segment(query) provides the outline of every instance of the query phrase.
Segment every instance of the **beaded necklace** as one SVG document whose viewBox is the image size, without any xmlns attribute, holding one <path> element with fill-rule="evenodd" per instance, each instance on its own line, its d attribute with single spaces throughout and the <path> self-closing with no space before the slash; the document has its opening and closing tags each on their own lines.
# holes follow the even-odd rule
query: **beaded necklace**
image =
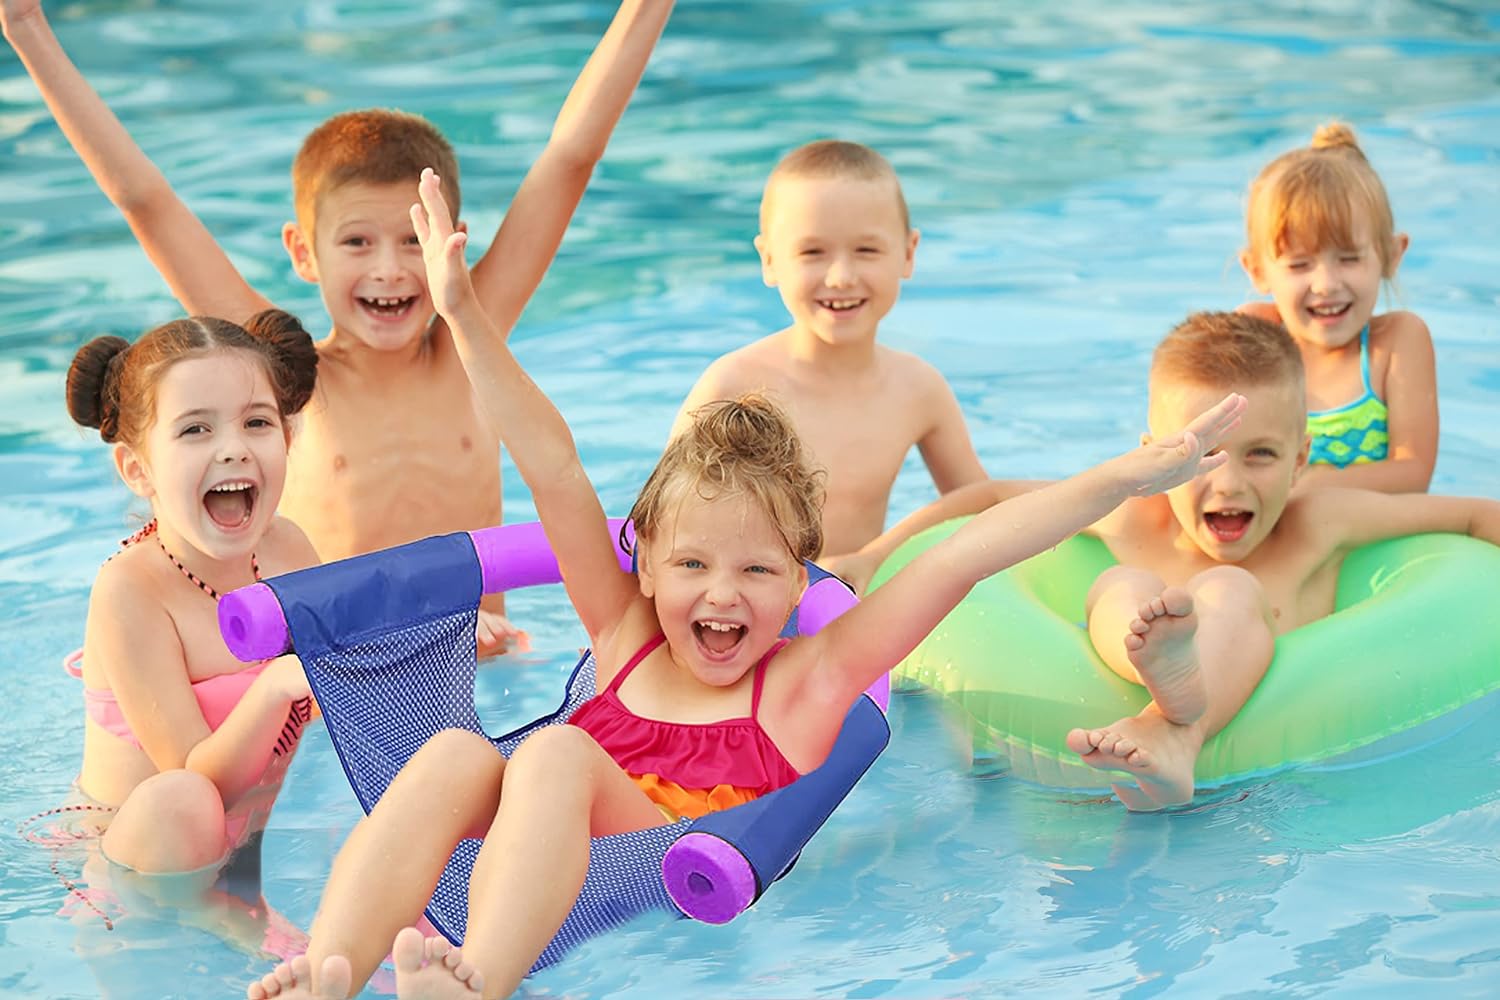
<svg viewBox="0 0 1500 1000">
<path fill-rule="evenodd" d="M 123 549 L 141 541 L 154 533 L 160 549 L 172 564 L 191 582 L 201 590 L 217 602 L 221 596 L 219 592 L 192 572 L 166 548 L 160 537 L 157 520 L 153 518 L 141 529 L 120 543 Z M 252 572 L 257 583 L 262 580 L 255 554 L 251 553 Z"/>
</svg>

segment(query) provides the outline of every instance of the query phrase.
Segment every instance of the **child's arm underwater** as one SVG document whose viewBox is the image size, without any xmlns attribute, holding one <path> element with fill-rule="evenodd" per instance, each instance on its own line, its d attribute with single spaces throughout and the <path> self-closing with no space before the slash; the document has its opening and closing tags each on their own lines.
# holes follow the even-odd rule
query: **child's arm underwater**
<svg viewBox="0 0 1500 1000">
<path fill-rule="evenodd" d="M 625 0 L 575 82 L 557 118 L 548 143 L 527 174 L 507 210 L 494 240 L 471 271 L 477 300 L 499 330 L 507 331 L 514 325 L 551 264 L 594 169 L 641 78 L 673 6 L 671 0 Z"/>
<path fill-rule="evenodd" d="M 1228 455 L 1213 453 L 1219 442 L 1239 421 L 1247 403 L 1242 395 L 1231 394 L 1175 435 L 1142 446 L 1067 479 L 990 506 L 949 537 L 925 551 L 883 585 L 811 639 L 815 663 L 805 675 L 799 698 L 814 713 L 843 712 L 859 693 L 908 654 L 980 580 L 1055 545 L 1103 517 L 1128 498 L 1161 492 L 1223 464 Z"/>
<path fill-rule="evenodd" d="M 583 468 L 571 432 L 558 410 L 515 360 L 506 343 L 509 328 L 495 324 L 478 299 L 464 263 L 465 233 L 454 231 L 437 175 L 427 168 L 420 181 L 421 204 L 412 206 L 412 220 L 422 248 L 434 305 L 451 330 L 454 343 L 476 395 L 533 496 L 533 500 L 559 564 L 567 593 L 594 644 L 616 623 L 638 591 L 634 578 L 620 570 L 602 505 Z"/>
<path fill-rule="evenodd" d="M 271 304 L 250 287 L 200 220 L 192 213 L 67 56 L 52 31 L 37 0 L 3 0 L 4 33 L 29 73 L 56 121 L 102 191 L 123 215 L 134 235 L 183 308 L 190 314 L 220 316 L 240 323 Z"/>
<path fill-rule="evenodd" d="M 1357 488 L 1391 493 L 1426 492 L 1430 484 L 1438 452 L 1439 419 L 1434 350 L 1429 329 L 1419 317 L 1407 311 L 1376 316 L 1371 322 L 1371 336 L 1383 339 L 1389 358 L 1381 394 L 1387 408 L 1388 458 L 1375 462 L 1362 462 L 1341 468 L 1319 464 L 1303 469 L 1298 486 Z"/>
</svg>

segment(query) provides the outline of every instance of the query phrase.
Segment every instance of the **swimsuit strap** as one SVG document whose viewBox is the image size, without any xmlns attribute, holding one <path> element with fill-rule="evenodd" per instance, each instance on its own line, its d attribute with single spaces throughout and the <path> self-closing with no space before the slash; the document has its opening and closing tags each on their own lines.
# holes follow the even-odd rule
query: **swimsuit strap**
<svg viewBox="0 0 1500 1000">
<path fill-rule="evenodd" d="M 779 639 L 764 655 L 755 668 L 755 676 L 753 681 L 751 715 L 752 720 L 758 719 L 758 707 L 761 697 L 766 669 L 770 661 L 790 640 L 786 639 Z"/>
<path fill-rule="evenodd" d="M 606 688 L 606 692 L 615 692 L 623 681 L 633 670 L 642 661 L 652 652 L 665 641 L 665 634 L 660 632 L 651 639 L 644 643 L 617 673 Z"/>
<path fill-rule="evenodd" d="M 172 564 L 192 583 L 216 601 L 221 597 L 220 593 L 192 572 L 166 548 L 160 537 L 157 520 L 153 518 L 142 529 L 121 542 L 122 549 L 138 543 L 154 533 L 157 538 L 158 546 Z M 257 583 L 262 580 L 255 554 L 251 553 L 252 572 Z"/>
<path fill-rule="evenodd" d="M 1368 322 L 1363 328 L 1360 335 L 1361 377 L 1366 396 L 1374 396 L 1370 379 L 1369 356 L 1369 344 L 1370 326 Z"/>
</svg>

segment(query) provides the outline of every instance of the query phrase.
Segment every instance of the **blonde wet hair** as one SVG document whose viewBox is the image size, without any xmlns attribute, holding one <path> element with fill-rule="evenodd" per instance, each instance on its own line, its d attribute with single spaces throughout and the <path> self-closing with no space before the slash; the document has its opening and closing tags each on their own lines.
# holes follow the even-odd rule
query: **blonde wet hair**
<svg viewBox="0 0 1500 1000">
<path fill-rule="evenodd" d="M 1270 260 L 1291 249 L 1354 248 L 1357 222 L 1366 222 L 1386 279 L 1392 278 L 1400 255 L 1390 203 L 1385 187 L 1363 152 L 1351 128 L 1337 121 L 1318 127 L 1309 146 L 1283 154 L 1266 165 L 1250 186 L 1247 209 L 1247 249 L 1255 260 Z"/>
<path fill-rule="evenodd" d="M 650 543 L 667 527 L 680 501 L 690 494 L 706 500 L 740 496 L 758 505 L 766 513 L 794 560 L 815 559 L 823 545 L 822 513 L 825 473 L 813 464 L 786 414 L 764 395 L 752 393 L 730 400 L 713 401 L 693 410 L 691 425 L 669 443 L 629 513 L 638 539 Z"/>
</svg>

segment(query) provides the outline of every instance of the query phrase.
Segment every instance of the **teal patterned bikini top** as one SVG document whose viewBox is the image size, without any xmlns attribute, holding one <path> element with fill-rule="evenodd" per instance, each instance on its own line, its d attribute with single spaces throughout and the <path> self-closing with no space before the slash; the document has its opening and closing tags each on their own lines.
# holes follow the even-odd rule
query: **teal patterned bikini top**
<svg viewBox="0 0 1500 1000">
<path fill-rule="evenodd" d="M 1363 394 L 1356 400 L 1335 408 L 1309 412 L 1307 426 L 1310 437 L 1309 464 L 1328 464 L 1340 468 L 1353 464 L 1386 460 L 1388 453 L 1388 408 L 1375 394 L 1370 384 L 1368 347 L 1369 329 L 1368 323 L 1360 333 L 1360 357 Z"/>
</svg>

